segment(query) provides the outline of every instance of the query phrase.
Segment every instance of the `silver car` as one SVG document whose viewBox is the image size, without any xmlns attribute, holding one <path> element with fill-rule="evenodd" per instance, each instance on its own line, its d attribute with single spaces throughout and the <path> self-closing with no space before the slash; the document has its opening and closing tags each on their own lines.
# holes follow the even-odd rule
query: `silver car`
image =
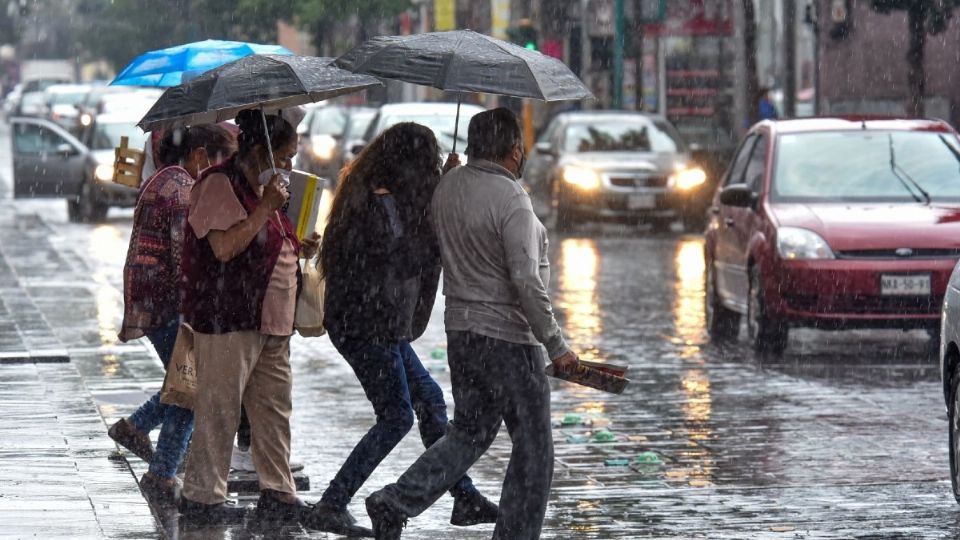
<svg viewBox="0 0 960 540">
<path fill-rule="evenodd" d="M 556 227 L 563 229 L 588 221 L 613 221 L 631 223 L 651 222 L 655 229 L 667 230 L 679 217 L 689 230 L 702 229 L 703 217 L 710 194 L 705 191 L 706 173 L 692 162 L 687 147 L 674 127 L 664 117 L 621 111 L 561 112 L 546 128 L 530 153 L 524 175 L 524 179 L 539 215 L 554 214 Z"/>
<path fill-rule="evenodd" d="M 950 475 L 954 497 L 960 504 L 960 263 L 954 269 L 948 283 L 942 304 L 939 354 L 942 385 L 947 410 Z"/>
</svg>

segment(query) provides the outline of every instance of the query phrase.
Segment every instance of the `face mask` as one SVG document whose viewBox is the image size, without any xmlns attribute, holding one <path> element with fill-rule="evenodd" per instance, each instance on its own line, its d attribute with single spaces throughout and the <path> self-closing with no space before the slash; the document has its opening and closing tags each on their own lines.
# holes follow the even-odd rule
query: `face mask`
<svg viewBox="0 0 960 540">
<path fill-rule="evenodd" d="M 524 169 L 525 167 L 526 157 L 525 152 L 521 152 L 521 157 L 518 166 L 517 178 L 522 178 Z"/>
<path fill-rule="evenodd" d="M 283 184 L 289 184 L 289 178 L 292 170 L 267 168 L 267 169 L 261 171 L 258 177 L 258 181 L 261 186 L 264 186 L 269 183 L 272 177 L 276 174 L 280 174 Z"/>
</svg>

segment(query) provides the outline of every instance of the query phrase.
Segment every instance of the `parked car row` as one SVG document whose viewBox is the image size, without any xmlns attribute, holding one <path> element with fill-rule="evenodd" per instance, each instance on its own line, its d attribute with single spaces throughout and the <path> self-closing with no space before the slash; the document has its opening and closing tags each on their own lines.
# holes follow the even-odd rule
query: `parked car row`
<svg viewBox="0 0 960 540">
<path fill-rule="evenodd" d="M 122 88 L 117 90 L 105 90 L 112 87 L 72 85 L 50 85 L 43 93 L 49 97 L 48 117 L 16 116 L 11 118 L 14 173 L 14 197 L 60 197 L 66 199 L 69 218 L 74 221 L 99 221 L 104 219 L 110 207 L 132 206 L 136 201 L 137 189 L 113 183 L 114 148 L 120 145 L 121 137 L 127 137 L 131 148 L 142 148 L 147 137 L 136 125 L 162 93 L 155 89 Z"/>
</svg>

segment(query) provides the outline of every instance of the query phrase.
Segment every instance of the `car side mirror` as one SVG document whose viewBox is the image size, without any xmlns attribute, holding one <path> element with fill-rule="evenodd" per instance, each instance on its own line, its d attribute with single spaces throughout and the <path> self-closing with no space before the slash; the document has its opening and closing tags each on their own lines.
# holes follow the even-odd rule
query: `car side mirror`
<svg viewBox="0 0 960 540">
<path fill-rule="evenodd" d="M 557 154 L 553 151 L 549 142 L 539 142 L 534 145 L 534 149 L 537 154 L 554 156 Z"/>
<path fill-rule="evenodd" d="M 719 198 L 720 204 L 727 206 L 745 208 L 751 208 L 755 207 L 758 198 L 756 193 L 749 187 L 745 184 L 733 184 L 723 188 L 720 193 Z"/>
<path fill-rule="evenodd" d="M 76 152 L 72 145 L 68 143 L 62 143 L 56 146 L 56 153 L 61 156 L 65 158 L 69 157 L 76 154 Z"/>
</svg>

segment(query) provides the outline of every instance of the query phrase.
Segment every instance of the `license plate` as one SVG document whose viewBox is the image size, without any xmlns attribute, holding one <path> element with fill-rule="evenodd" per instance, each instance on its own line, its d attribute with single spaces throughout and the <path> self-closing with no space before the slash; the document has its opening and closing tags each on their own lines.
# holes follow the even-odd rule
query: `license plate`
<svg viewBox="0 0 960 540">
<path fill-rule="evenodd" d="M 889 275 L 885 274 L 881 276 L 881 295 L 907 295 L 918 296 L 929 295 L 931 292 L 931 280 L 929 275 Z"/>
<path fill-rule="evenodd" d="M 656 204 L 655 196 L 647 194 L 632 194 L 628 196 L 627 205 L 629 210 L 653 209 Z"/>
</svg>

